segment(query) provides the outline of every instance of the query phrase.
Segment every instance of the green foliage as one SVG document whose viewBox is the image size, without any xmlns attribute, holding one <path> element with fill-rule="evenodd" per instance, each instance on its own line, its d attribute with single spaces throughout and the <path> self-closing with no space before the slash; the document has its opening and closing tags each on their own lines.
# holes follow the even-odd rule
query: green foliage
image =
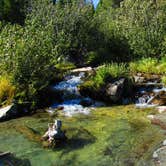
<svg viewBox="0 0 166 166">
<path fill-rule="evenodd" d="M 15 88 L 11 83 L 11 82 L 10 78 L 5 76 L 1 76 L 0 79 L 0 106 L 7 105 L 5 104 L 10 104 L 12 101 L 14 97 L 15 92 Z"/>
<path fill-rule="evenodd" d="M 95 51 L 97 52 L 96 56 L 93 61 L 94 64 L 100 64 L 105 63 L 118 62 L 118 63 L 122 62 L 126 62 L 130 60 L 131 60 L 130 55 L 130 47 L 128 43 L 127 39 L 118 29 L 116 24 L 112 18 L 114 15 L 113 10 L 109 11 L 104 11 L 99 13 L 95 16 L 94 21 L 96 25 L 95 26 L 97 29 L 96 36 L 97 34 L 97 42 L 98 40 L 97 46 Z"/>
<path fill-rule="evenodd" d="M 165 86 L 166 84 L 166 76 L 163 76 L 162 78 L 162 82 Z"/>
<path fill-rule="evenodd" d="M 120 7 L 113 7 L 111 1 L 105 1 L 101 1 L 97 15 L 96 14 L 99 23 L 100 21 L 99 30 L 104 36 L 105 40 L 102 39 L 102 41 L 107 48 L 103 47 L 105 55 L 114 61 L 114 56 L 120 60 L 127 61 L 137 59 L 143 57 L 154 57 L 158 58 L 165 54 L 166 46 L 165 41 L 166 27 L 165 29 L 166 9 L 166 1 L 157 1 L 145 0 L 126 0 L 121 3 Z M 123 57 L 120 56 L 123 54 Z M 118 49 L 120 50 L 118 53 Z"/>
<path fill-rule="evenodd" d="M 0 20 L 4 20 L 8 22 L 14 23 L 18 23 L 23 24 L 25 17 L 25 7 L 27 7 L 28 1 L 26 0 L 1 0 L 0 3 Z"/>
<path fill-rule="evenodd" d="M 56 10 L 54 16 L 55 41 L 57 45 L 57 51 L 58 55 L 67 60 L 69 60 L 76 63 L 77 64 L 83 64 L 84 62 L 85 57 L 87 53 L 91 48 L 91 46 L 94 40 L 93 41 L 93 36 L 89 34 L 92 30 L 92 26 L 91 24 L 94 12 L 92 4 L 87 5 L 83 3 L 80 7 L 80 5 L 78 2 L 82 3 L 80 2 L 82 1 L 75 1 L 77 2 L 70 3 L 66 3 L 62 8 L 60 4 L 56 6 Z"/>
<path fill-rule="evenodd" d="M 104 84 L 107 80 L 107 78 L 113 78 L 126 77 L 128 76 L 128 72 L 127 68 L 125 64 L 121 64 L 114 63 L 110 64 L 107 64 L 99 67 L 96 72 L 95 76 L 92 78 L 93 82 L 93 84 L 97 87 L 99 87 Z"/>
<path fill-rule="evenodd" d="M 63 62 L 56 64 L 56 67 L 55 65 L 56 69 L 57 69 L 61 70 L 66 71 L 73 69 L 76 67 L 73 63 L 69 62 Z"/>
<path fill-rule="evenodd" d="M 33 2 L 31 8 L 31 12 L 27 15 L 24 26 L 5 24 L 0 23 L 0 74 L 2 75 L 10 73 L 12 76 L 13 82 L 17 87 L 17 92 L 15 99 L 20 103 L 30 103 L 31 106 L 35 107 L 39 103 L 40 93 L 42 91 L 47 87 L 52 79 L 55 78 L 56 73 L 59 68 L 64 69 L 63 62 L 67 62 L 67 60 L 71 60 L 78 63 L 82 63 L 83 59 L 86 54 L 91 37 L 88 35 L 90 26 L 90 22 L 92 18 L 94 12 L 91 4 L 80 6 L 80 3 L 72 2 L 74 3 L 64 3 L 63 9 L 60 4 L 53 5 L 50 1 L 38 0 Z M 71 64 L 70 68 L 74 66 Z"/>
<path fill-rule="evenodd" d="M 30 15 L 28 15 L 26 22 L 26 26 L 22 27 L 18 25 L 7 25 L 3 27 L 0 34 L 1 38 L 0 51 L 1 62 L 0 60 L 1 71 L 0 69 L 1 74 L 10 73 L 12 76 L 14 84 L 17 86 L 17 93 L 16 98 L 20 103 L 24 102 L 33 103 L 34 107 L 38 102 L 38 96 L 39 92 L 43 90 L 49 83 L 55 71 L 53 67 L 56 63 L 56 51 L 54 43 L 53 28 L 52 20 L 47 19 L 51 13 L 51 8 L 54 8 L 51 4 L 47 6 L 47 8 L 45 11 L 45 19 L 48 21 L 42 23 L 41 17 L 41 10 L 38 16 L 33 14 L 37 11 L 34 10 L 43 9 L 45 4 L 38 5 L 34 4 L 34 7 Z"/>
<path fill-rule="evenodd" d="M 164 57 L 166 53 L 166 30 L 165 26 L 166 12 L 166 3 L 158 0 L 157 5 L 150 0 L 138 0 L 134 1 L 128 0 L 121 2 L 121 0 L 101 1 L 96 13 L 91 3 L 88 4 L 81 0 L 77 1 L 58 1 L 54 4 L 48 0 L 37 0 L 31 2 L 30 10 L 25 19 L 24 26 L 13 24 L 5 24 L 4 21 L 0 23 L 0 75 L 11 74 L 13 83 L 17 86 L 17 93 L 16 98 L 21 102 L 27 101 L 34 104 L 38 102 L 40 91 L 46 88 L 57 71 L 61 70 L 65 71 L 76 66 L 83 66 L 88 64 L 96 66 L 105 63 L 112 63 L 109 65 L 105 65 L 97 70 L 96 74 L 92 79 L 90 86 L 94 85 L 98 87 L 106 82 L 108 77 L 114 78 L 128 75 L 128 68 L 122 63 L 134 60 L 130 65 L 130 72 L 147 72 L 161 74 L 166 74 L 166 60 Z M 24 15 L 24 1 L 8 0 L 4 0 L 0 2 L 0 14 L 1 20 L 4 19 L 13 23 L 18 22 L 22 23 Z M 142 60 L 134 61 L 143 57 Z M 21 18 L 17 17 L 20 13 Z M 12 11 L 19 11 L 14 13 Z"/>
<path fill-rule="evenodd" d="M 129 64 L 130 72 L 133 73 L 141 72 L 155 74 L 165 74 L 166 72 L 166 63 L 165 58 L 162 58 L 160 61 L 154 58 L 142 58 L 142 59 L 135 62 L 132 62 Z"/>
</svg>

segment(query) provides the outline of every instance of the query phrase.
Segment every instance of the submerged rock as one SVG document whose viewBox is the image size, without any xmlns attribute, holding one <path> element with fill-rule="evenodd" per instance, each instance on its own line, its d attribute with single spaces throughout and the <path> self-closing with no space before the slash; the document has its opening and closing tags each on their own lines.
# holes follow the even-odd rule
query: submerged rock
<svg viewBox="0 0 166 166">
<path fill-rule="evenodd" d="M 0 166 L 31 166 L 31 164 L 29 160 L 27 159 L 20 159 L 16 157 L 12 154 L 10 153 L 8 153 L 5 155 L 0 156 Z"/>
<path fill-rule="evenodd" d="M 162 129 L 166 130 L 166 113 L 161 113 L 163 114 L 152 115 L 148 115 L 147 118 L 150 119 L 152 124 L 159 125 Z"/>
</svg>

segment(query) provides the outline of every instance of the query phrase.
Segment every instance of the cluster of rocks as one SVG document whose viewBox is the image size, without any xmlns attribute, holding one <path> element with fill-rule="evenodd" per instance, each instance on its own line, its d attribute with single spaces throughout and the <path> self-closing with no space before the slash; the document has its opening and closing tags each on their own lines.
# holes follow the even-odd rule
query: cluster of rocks
<svg viewBox="0 0 166 166">
<path fill-rule="evenodd" d="M 136 95 L 135 95 L 138 100 L 140 97 L 140 103 L 145 103 L 151 105 L 161 106 L 162 105 L 166 105 L 166 88 L 164 88 L 162 83 L 161 82 L 161 76 L 159 75 L 151 75 L 138 73 L 136 76 L 134 76 L 135 83 Z"/>
</svg>

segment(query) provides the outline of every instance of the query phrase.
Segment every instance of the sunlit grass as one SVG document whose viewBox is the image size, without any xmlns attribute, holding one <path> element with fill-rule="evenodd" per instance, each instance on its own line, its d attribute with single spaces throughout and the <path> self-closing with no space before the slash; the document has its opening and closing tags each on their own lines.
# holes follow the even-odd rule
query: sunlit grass
<svg viewBox="0 0 166 166">
<path fill-rule="evenodd" d="M 3 105 L 10 104 L 12 102 L 14 95 L 15 91 L 15 87 L 11 84 L 10 79 L 10 78 L 5 76 L 1 76 L 0 79 L 0 103 L 1 107 Z"/>
<path fill-rule="evenodd" d="M 104 84 L 107 78 L 110 77 L 115 78 L 120 77 L 124 76 L 122 77 L 126 77 L 128 76 L 128 72 L 127 68 L 125 64 L 121 64 L 114 63 L 110 64 L 107 64 L 102 66 L 97 69 L 96 74 L 92 80 L 93 80 L 95 85 L 98 86 Z"/>
<path fill-rule="evenodd" d="M 155 58 L 143 58 L 143 59 L 133 62 L 132 61 L 129 65 L 129 68 L 131 73 L 135 73 L 140 72 L 152 74 L 166 74 L 166 58 L 161 58 L 163 59 L 159 60 Z"/>
</svg>

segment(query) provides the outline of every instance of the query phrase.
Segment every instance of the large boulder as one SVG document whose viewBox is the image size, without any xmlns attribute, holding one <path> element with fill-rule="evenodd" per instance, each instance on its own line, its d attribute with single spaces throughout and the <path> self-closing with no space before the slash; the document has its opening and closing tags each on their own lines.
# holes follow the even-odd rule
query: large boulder
<svg viewBox="0 0 166 166">
<path fill-rule="evenodd" d="M 117 104 L 122 103 L 123 103 L 123 99 L 127 98 L 131 98 L 133 94 L 133 83 L 132 79 L 126 78 L 118 78 L 114 79 L 111 79 L 105 83 L 105 84 L 98 88 L 95 88 L 95 84 L 94 86 L 91 81 L 88 81 L 84 83 L 84 84 L 80 86 L 79 90 L 81 94 L 82 95 L 88 97 L 92 97 L 90 98 L 98 100 L 100 101 L 104 101 L 110 104 L 113 103 Z"/>
<path fill-rule="evenodd" d="M 3 108 L 0 108 L 0 121 L 2 121 L 10 119 L 13 117 L 15 117 L 17 114 L 17 112 L 16 108 L 14 104 L 7 106 Z"/>
<path fill-rule="evenodd" d="M 106 99 L 114 103 L 121 102 L 123 98 L 128 97 L 130 97 L 132 94 L 133 85 L 131 80 L 126 78 L 119 78 L 117 79 L 112 81 L 107 84 L 105 90 L 105 96 L 108 98 Z"/>
<path fill-rule="evenodd" d="M 106 96 L 108 96 L 111 101 L 116 102 L 121 99 L 122 96 L 124 91 L 125 78 L 122 78 L 114 82 L 107 84 L 105 91 L 106 91 Z"/>
</svg>

